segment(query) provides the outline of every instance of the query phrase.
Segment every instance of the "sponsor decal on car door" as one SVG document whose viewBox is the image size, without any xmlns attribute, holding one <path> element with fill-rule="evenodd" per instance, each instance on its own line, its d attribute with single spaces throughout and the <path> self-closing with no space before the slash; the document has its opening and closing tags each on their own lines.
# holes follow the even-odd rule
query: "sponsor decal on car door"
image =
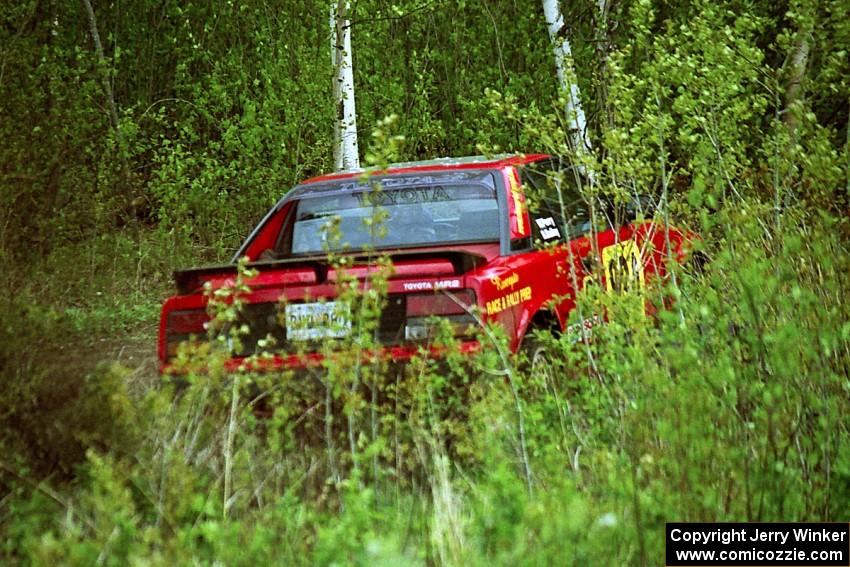
<svg viewBox="0 0 850 567">
<path fill-rule="evenodd" d="M 619 293 L 636 288 L 641 289 L 645 288 L 645 278 L 640 250 L 635 240 L 629 239 L 604 248 L 602 252 L 603 268 L 607 292 Z"/>
</svg>

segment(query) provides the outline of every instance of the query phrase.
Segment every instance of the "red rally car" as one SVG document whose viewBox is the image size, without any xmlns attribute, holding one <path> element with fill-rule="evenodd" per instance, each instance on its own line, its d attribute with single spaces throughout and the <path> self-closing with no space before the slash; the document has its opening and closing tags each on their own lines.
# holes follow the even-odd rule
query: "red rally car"
<svg viewBox="0 0 850 567">
<path fill-rule="evenodd" d="M 366 288 L 376 253 L 389 255 L 393 268 L 376 332 L 382 355 L 397 360 L 410 359 L 431 336 L 432 315 L 450 321 L 457 330 L 463 351 L 476 351 L 480 344 L 466 332 L 475 320 L 502 325 L 515 352 L 533 327 L 580 333 L 601 320 L 597 315 L 568 327 L 577 292 L 590 280 L 610 289 L 631 285 L 642 286 L 651 278 L 664 277 L 667 258 L 683 259 L 687 245 L 687 234 L 647 221 L 637 223 L 599 203 L 591 207 L 578 191 L 583 176 L 560 159 L 545 155 L 510 156 L 445 159 L 394 165 L 365 179 L 361 172 L 338 173 L 310 179 L 288 192 L 267 214 L 237 252 L 231 264 L 176 272 L 178 294 L 166 300 L 162 309 L 158 350 L 162 371 L 168 371 L 181 343 L 206 334 L 208 290 L 234 284 L 237 259 L 246 256 L 259 274 L 246 282 L 251 289 L 239 314 L 249 331 L 241 340 L 243 349 L 228 362 L 232 368 L 257 351 L 265 336 L 276 338 L 271 357 L 263 357 L 263 365 L 274 368 L 297 367 L 321 362 L 314 341 L 340 338 L 352 328 L 347 311 L 338 308 L 339 276 L 328 258 L 329 252 L 351 256 L 347 273 Z M 368 219 L 374 219 L 376 208 L 382 210 L 383 227 L 378 238 Z M 339 227 L 334 237 L 329 237 L 329 224 Z"/>
</svg>

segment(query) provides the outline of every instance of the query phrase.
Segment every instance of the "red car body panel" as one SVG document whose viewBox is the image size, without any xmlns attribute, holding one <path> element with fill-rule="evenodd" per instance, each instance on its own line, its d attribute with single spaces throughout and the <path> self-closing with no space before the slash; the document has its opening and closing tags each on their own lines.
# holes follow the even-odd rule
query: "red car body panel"
<svg viewBox="0 0 850 567">
<path fill-rule="evenodd" d="M 481 321 L 502 325 L 515 352 L 536 316 L 543 312 L 556 319 L 562 330 L 566 329 L 570 313 L 575 307 L 575 297 L 591 277 L 589 266 L 596 260 L 606 269 L 632 254 L 641 263 L 640 281 L 665 276 L 666 242 L 671 242 L 670 256 L 679 261 L 683 260 L 690 235 L 647 222 L 597 232 L 595 246 L 589 234 L 542 250 L 530 246 L 533 223 L 541 221 L 530 214 L 519 168 L 551 158 L 538 154 L 467 162 L 448 161 L 395 166 L 380 174 L 388 176 L 427 172 L 474 171 L 492 172 L 500 181 L 502 222 L 507 228 L 498 242 L 445 244 L 418 247 L 392 255 L 394 270 L 388 281 L 388 296 L 409 298 L 436 290 L 473 290 Z M 260 274 L 246 282 L 252 291 L 243 299 L 249 304 L 278 304 L 283 298 L 287 303 L 336 298 L 338 274 L 330 267 L 323 269 L 314 266 L 309 259 L 262 262 L 261 253 L 275 246 L 293 203 L 285 198 L 275 206 L 238 252 L 255 262 Z M 213 289 L 233 285 L 237 273 L 234 266 L 198 271 L 183 281 L 183 292 L 167 299 L 162 308 L 158 350 L 161 370 L 166 371 L 170 367 L 169 336 L 196 327 L 209 301 L 201 286 L 206 282 Z M 266 357 L 250 359 L 251 369 L 262 370 L 323 364 L 319 353 L 301 355 L 274 353 Z M 419 353 L 422 342 L 399 341 L 367 354 L 404 361 Z M 362 289 L 368 286 L 368 276 L 378 268 L 359 258 L 346 270 L 348 277 L 359 278 Z M 352 172 L 315 177 L 298 186 L 309 188 L 311 184 L 357 178 L 361 173 Z M 460 271 L 454 253 L 476 259 L 472 266 Z M 461 351 L 470 353 L 481 349 L 476 340 L 461 340 Z M 246 357 L 233 357 L 225 366 L 232 371 L 246 364 Z M 509 250 L 513 242 L 528 241 L 530 245 L 518 251 Z M 408 306 L 407 317 L 420 314 Z M 432 354 L 439 357 L 439 350 L 431 349 Z"/>
</svg>

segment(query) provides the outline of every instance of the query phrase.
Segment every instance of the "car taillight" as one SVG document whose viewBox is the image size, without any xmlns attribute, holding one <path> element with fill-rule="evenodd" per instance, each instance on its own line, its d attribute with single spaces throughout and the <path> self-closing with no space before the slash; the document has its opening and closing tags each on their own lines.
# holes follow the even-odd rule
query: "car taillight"
<svg viewBox="0 0 850 567">
<path fill-rule="evenodd" d="M 467 308 L 473 308 L 476 304 L 475 293 L 471 290 L 463 290 L 455 292 L 435 292 L 420 294 L 412 294 L 407 296 L 407 317 L 438 315 L 467 314 Z"/>
<path fill-rule="evenodd" d="M 206 325 L 210 319 L 205 309 L 192 309 L 169 312 L 166 329 L 166 354 L 168 358 L 175 356 L 180 344 L 189 340 L 193 337 L 203 337 L 207 334 Z"/>
<path fill-rule="evenodd" d="M 204 309 L 186 310 L 174 311 L 169 314 L 167 327 L 169 332 L 185 334 L 193 333 L 198 334 L 206 332 L 206 324 L 211 318 Z"/>
<path fill-rule="evenodd" d="M 462 290 L 455 292 L 447 291 L 443 292 L 407 295 L 407 300 L 405 334 L 405 340 L 412 341 L 424 340 L 435 337 L 439 328 L 439 321 L 447 321 L 453 331 L 453 336 L 460 336 L 468 334 L 474 329 L 476 323 L 475 319 L 468 311 L 474 309 L 476 305 L 476 296 L 472 290 Z"/>
</svg>

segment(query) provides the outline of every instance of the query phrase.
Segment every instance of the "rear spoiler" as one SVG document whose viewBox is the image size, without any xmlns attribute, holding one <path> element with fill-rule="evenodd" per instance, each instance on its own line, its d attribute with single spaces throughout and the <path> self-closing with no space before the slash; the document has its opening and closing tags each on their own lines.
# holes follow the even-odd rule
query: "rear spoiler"
<svg viewBox="0 0 850 567">
<path fill-rule="evenodd" d="M 486 263 L 486 257 L 471 252 L 455 250 L 441 251 L 412 252 L 401 251 L 383 252 L 379 254 L 353 254 L 348 256 L 356 263 L 371 263 L 377 258 L 385 255 L 389 256 L 391 261 L 400 260 L 421 260 L 438 259 L 451 261 L 456 276 L 466 273 Z M 212 277 L 238 273 L 236 264 L 225 264 L 174 271 L 174 278 L 179 294 L 187 294 L 199 290 L 205 281 Z M 247 264 L 251 268 L 259 270 L 277 270 L 291 268 L 311 268 L 315 271 L 317 282 L 325 282 L 332 265 L 324 255 L 313 257 L 299 257 L 276 260 L 264 260 Z"/>
</svg>

